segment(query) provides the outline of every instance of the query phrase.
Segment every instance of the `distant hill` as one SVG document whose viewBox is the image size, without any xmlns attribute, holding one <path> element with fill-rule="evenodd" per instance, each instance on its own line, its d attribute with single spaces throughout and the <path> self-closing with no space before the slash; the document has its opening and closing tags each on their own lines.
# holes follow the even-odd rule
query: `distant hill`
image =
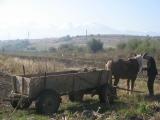
<svg viewBox="0 0 160 120">
<path fill-rule="evenodd" d="M 38 47 L 42 49 L 42 48 L 44 49 L 46 47 L 56 47 L 56 48 L 63 44 L 71 44 L 75 45 L 82 46 L 86 45 L 88 41 L 94 38 L 96 39 L 100 39 L 104 44 L 104 47 L 114 47 L 120 42 L 127 42 L 128 40 L 137 39 L 143 40 L 147 38 L 149 36 L 142 36 L 126 35 L 111 34 L 109 35 L 103 35 L 97 34 L 99 35 L 90 35 L 86 36 L 82 35 L 80 36 L 76 36 L 70 37 L 72 36 L 67 36 L 59 38 L 48 38 L 44 39 L 30 40 L 31 43 L 36 47 Z M 153 40 L 160 39 L 160 37 L 158 36 L 156 37 L 152 37 Z"/>
<path fill-rule="evenodd" d="M 84 35 L 76 36 L 69 36 L 69 35 L 59 38 L 46 38 L 40 39 L 20 40 L 10 40 L 0 41 L 0 49 L 2 50 L 3 48 L 7 50 L 46 50 L 51 47 L 53 47 L 58 48 L 60 45 L 65 44 L 71 44 L 75 45 L 82 46 L 86 45 L 88 41 L 94 38 L 96 39 L 100 39 L 104 44 L 104 47 L 114 47 L 120 42 L 127 42 L 128 40 L 137 39 L 143 40 L 147 38 L 149 36 L 143 36 L 125 35 L 112 34 L 108 35 L 104 34 L 105 35 L 99 34 L 98 35 L 94 35 L 82 36 Z M 160 39 L 160 37 L 158 36 L 154 37 L 151 37 L 153 41 L 154 40 Z"/>
</svg>

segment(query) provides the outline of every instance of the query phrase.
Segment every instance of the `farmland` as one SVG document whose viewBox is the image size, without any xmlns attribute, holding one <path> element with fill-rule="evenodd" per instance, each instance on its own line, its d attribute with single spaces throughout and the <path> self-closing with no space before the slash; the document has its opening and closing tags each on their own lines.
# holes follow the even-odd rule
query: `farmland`
<svg viewBox="0 0 160 120">
<path fill-rule="evenodd" d="M 160 23 L 160 1 L 144 0 L 100 0 L 102 1 L 94 0 L 0 0 L 0 91 L 0 120 L 160 120 Z"/>
<path fill-rule="evenodd" d="M 34 107 L 34 103 L 28 110 L 18 110 L 14 112 L 13 108 L 9 104 L 5 102 L 1 104 L 0 115 L 0 119 L 4 119 L 8 120 L 9 119 L 13 120 L 17 119 L 24 120 L 37 120 L 42 119 L 40 120 L 53 119 L 108 119 L 112 120 L 117 119 L 127 119 L 132 120 L 137 119 L 137 120 L 150 119 L 159 119 L 160 105 L 159 103 L 160 99 L 160 90 L 159 86 L 160 82 L 156 78 L 155 87 L 155 97 L 151 98 L 147 97 L 147 92 L 148 94 L 146 82 L 147 78 L 146 77 L 146 73 L 142 74 L 138 77 L 136 81 L 135 90 L 139 90 L 145 93 L 135 93 L 132 95 L 128 95 L 126 91 L 118 90 L 118 98 L 115 103 L 109 106 L 105 106 L 99 103 L 98 96 L 94 96 L 93 98 L 89 95 L 84 95 L 84 102 L 70 102 L 67 96 L 63 96 L 62 102 L 59 111 L 55 114 L 51 116 L 44 116 L 37 113 Z M 73 69 L 79 69 L 85 67 L 91 67 L 104 68 L 104 64 L 109 55 L 102 53 L 91 54 L 87 53 L 86 58 L 84 54 L 76 56 L 72 54 L 65 54 L 61 57 L 57 54 L 49 54 L 44 56 L 42 55 L 34 55 L 26 53 L 26 55 L 19 55 L 21 54 L 13 55 L 1 55 L 0 57 L 1 71 L 8 73 L 15 74 L 23 74 L 22 66 L 25 65 L 26 74 L 33 73 L 41 73 L 55 71 L 61 71 Z M 2 91 L 7 90 L 2 93 L 1 91 L 1 96 L 6 97 L 11 87 L 9 83 L 10 78 L 3 75 L 1 75 L 1 81 L 5 81 L 7 84 L 6 88 L 2 88 Z M 126 88 L 126 81 L 121 79 L 119 86 Z M 6 90 L 7 86 L 9 88 Z"/>
<path fill-rule="evenodd" d="M 122 44 L 116 46 L 114 43 L 114 48 L 105 48 L 109 42 L 103 42 L 106 40 L 102 40 L 104 47 L 102 50 L 95 53 L 86 49 L 87 45 L 83 46 L 82 49 L 77 51 L 78 46 L 68 46 L 68 44 L 54 50 L 50 51 L 42 51 L 18 50 L 16 47 L 16 51 L 1 51 L 0 60 L 1 69 L 2 73 L 6 73 L 6 75 L 2 74 L 1 77 L 1 84 L 0 88 L 3 90 L 0 93 L 1 99 L 8 98 L 9 94 L 11 90 L 11 78 L 7 74 L 17 74 L 15 75 L 23 74 L 23 65 L 25 68 L 25 73 L 28 74 L 34 73 L 37 74 L 45 74 L 45 72 L 52 72 L 72 70 L 78 70 L 84 68 L 99 68 L 104 69 L 105 62 L 109 59 L 125 58 L 126 59 L 131 55 L 135 53 L 142 53 L 146 50 L 148 50 L 148 46 L 152 46 L 149 52 L 155 56 L 158 68 L 160 67 L 159 60 L 159 47 L 157 47 L 159 44 L 158 38 L 150 38 L 151 40 L 149 42 L 147 37 L 142 37 L 140 42 L 139 40 L 121 41 Z M 68 96 L 63 96 L 62 102 L 58 112 L 52 116 L 44 116 L 37 113 L 33 104 L 29 109 L 25 110 L 16 110 L 15 112 L 8 102 L 2 102 L 1 106 L 0 114 L 0 118 L 8 120 L 9 119 L 21 119 L 27 120 L 38 119 L 36 120 L 43 119 L 41 120 L 50 119 L 105 119 L 107 118 L 111 120 L 119 119 L 122 120 L 128 119 L 129 120 L 136 119 L 140 120 L 151 119 L 159 119 L 160 105 L 159 103 L 160 99 L 160 90 L 159 85 L 160 83 L 157 77 L 155 84 L 155 97 L 151 98 L 147 97 L 148 92 L 146 83 L 147 81 L 146 73 L 144 73 L 139 75 L 136 81 L 135 90 L 141 91 L 143 93 L 135 93 L 132 95 L 128 95 L 126 91 L 118 90 L 118 99 L 115 100 L 115 103 L 108 106 L 99 103 L 98 95 L 93 97 L 93 98 L 89 95 L 85 95 L 83 102 L 73 102 L 69 101 Z M 121 80 L 119 86 L 126 89 L 126 80 Z M 87 41 L 80 41 L 86 44 Z M 72 39 L 72 43 L 77 40 Z M 46 45 L 47 50 L 50 46 Z M 115 43 L 119 43 L 116 40 Z M 124 43 L 126 47 L 124 49 Z M 83 37 L 78 39 L 81 40 Z M 112 38 L 117 38 L 109 36 Z M 64 41 L 63 39 L 59 41 Z"/>
</svg>

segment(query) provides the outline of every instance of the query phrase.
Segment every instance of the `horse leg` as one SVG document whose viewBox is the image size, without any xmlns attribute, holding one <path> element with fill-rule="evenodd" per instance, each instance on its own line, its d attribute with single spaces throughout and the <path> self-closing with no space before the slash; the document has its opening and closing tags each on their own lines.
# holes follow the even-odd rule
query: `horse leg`
<svg viewBox="0 0 160 120">
<path fill-rule="evenodd" d="M 133 92 L 134 86 L 135 80 L 136 79 L 132 79 L 131 82 L 131 95 Z"/>
<path fill-rule="evenodd" d="M 119 81 L 119 78 L 117 77 L 115 77 L 114 86 L 117 87 Z M 115 96 L 117 99 L 117 88 L 115 90 Z"/>
<path fill-rule="evenodd" d="M 130 91 L 130 79 L 127 79 L 127 91 L 128 89 L 127 94 L 129 95 L 130 94 L 129 89 Z"/>
</svg>

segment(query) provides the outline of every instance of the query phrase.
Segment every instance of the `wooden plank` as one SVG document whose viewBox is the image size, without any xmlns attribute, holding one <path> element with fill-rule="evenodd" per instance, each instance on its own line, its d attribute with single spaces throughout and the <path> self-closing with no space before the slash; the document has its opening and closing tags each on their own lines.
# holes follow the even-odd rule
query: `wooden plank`
<svg viewBox="0 0 160 120">
<path fill-rule="evenodd" d="M 60 74 L 54 74 L 52 75 L 53 74 L 49 75 L 45 76 L 48 78 L 49 77 L 56 77 L 61 76 L 62 78 L 62 76 L 75 75 L 79 75 L 89 73 L 98 72 L 102 70 L 96 70 L 98 71 L 94 71 L 82 72 L 74 72 L 72 73 L 73 72 L 69 73 L 64 74 L 66 73 L 62 74 L 64 73 Z M 40 77 L 45 77 L 43 76 L 37 76 Z M 33 77 L 31 78 L 35 78 L 37 77 Z"/>
<path fill-rule="evenodd" d="M 16 82 L 16 76 L 13 76 L 12 79 L 13 85 L 12 86 L 15 93 L 17 92 L 17 82 L 16 84 L 17 80 Z"/>
<path fill-rule="evenodd" d="M 29 84 L 29 96 L 32 97 L 37 96 L 41 90 L 42 91 L 45 88 L 54 90 L 58 92 L 60 94 L 64 94 L 73 91 L 83 90 L 91 88 L 96 88 L 104 84 L 107 84 L 107 79 L 108 81 L 107 74 L 108 74 L 107 71 L 103 70 L 98 70 L 98 71 L 80 72 L 78 73 L 76 72 L 64 74 L 55 75 L 47 75 L 47 73 L 44 74 L 44 76 L 34 77 L 28 78 L 19 76 L 19 80 L 21 81 L 22 79 L 24 82 L 29 81 L 26 79 L 30 79 L 29 83 L 26 83 L 27 85 Z M 25 85 L 22 84 L 23 89 Z M 21 93 L 24 94 L 24 91 Z M 100 82 L 99 83 L 99 84 L 96 83 Z"/>
</svg>

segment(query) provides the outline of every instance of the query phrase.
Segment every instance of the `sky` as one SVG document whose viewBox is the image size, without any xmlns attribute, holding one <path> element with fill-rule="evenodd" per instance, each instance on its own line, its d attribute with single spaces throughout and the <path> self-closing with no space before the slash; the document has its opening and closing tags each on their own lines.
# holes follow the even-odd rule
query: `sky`
<svg viewBox="0 0 160 120">
<path fill-rule="evenodd" d="M 84 35 L 87 29 L 88 34 L 122 34 L 145 35 L 160 35 L 160 23 L 159 25 L 160 17 L 160 0 L 0 0 L 0 40 L 13 39 L 37 38 L 58 37 L 69 35 L 73 36 L 76 35 Z"/>
</svg>

